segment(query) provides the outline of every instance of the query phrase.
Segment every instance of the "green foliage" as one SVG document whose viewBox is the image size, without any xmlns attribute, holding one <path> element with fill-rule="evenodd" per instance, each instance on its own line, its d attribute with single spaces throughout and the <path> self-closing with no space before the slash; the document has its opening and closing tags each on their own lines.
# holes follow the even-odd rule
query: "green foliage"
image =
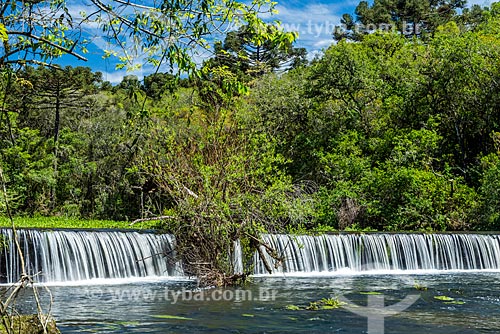
<svg viewBox="0 0 500 334">
<path fill-rule="evenodd" d="M 165 319 L 170 320 L 194 320 L 193 318 L 183 317 L 184 316 L 168 315 L 154 315 L 153 318 Z"/>
<path fill-rule="evenodd" d="M 416 282 L 413 287 L 417 290 L 420 291 L 427 291 L 428 289 L 428 287 L 426 286 L 421 285 L 417 282 Z"/>
<path fill-rule="evenodd" d="M 477 214 L 480 218 L 481 228 L 487 230 L 496 230 L 500 229 L 500 189 L 499 185 L 500 175 L 500 155 L 497 153 L 493 153 L 481 159 L 482 174 L 479 191 L 480 199 L 480 205 Z"/>
<path fill-rule="evenodd" d="M 281 170 L 285 160 L 275 150 L 276 142 L 265 134 L 256 132 L 237 108 L 237 102 L 226 98 L 235 87 L 226 87 L 220 82 L 211 91 L 215 98 L 207 99 L 204 92 L 200 92 L 200 100 L 195 100 L 192 106 L 183 111 L 177 109 L 167 110 L 168 116 L 159 115 L 153 116 L 157 125 L 151 133 L 146 144 L 143 168 L 159 189 L 168 196 L 170 213 L 176 217 L 164 227 L 176 235 L 177 245 L 188 268 L 211 284 L 225 285 L 224 273 L 232 272 L 232 263 L 227 250 L 237 238 L 246 244 L 247 235 L 257 235 L 261 232 L 283 230 L 285 225 L 292 224 L 303 219 L 301 207 L 307 207 L 307 202 L 302 200 L 303 193 L 299 186 L 294 186 L 289 177 Z M 211 270 L 188 264 L 211 263 Z M 210 86 L 205 86 L 206 91 L 210 93 Z M 219 80 L 231 80 L 222 76 Z"/>
<path fill-rule="evenodd" d="M 437 175 L 431 172 L 409 168 L 385 171 L 378 169 L 374 171 L 373 180 L 369 180 L 368 190 L 377 193 L 368 205 L 367 211 L 368 219 L 378 217 L 380 226 L 385 229 L 398 230 L 430 230 L 463 229 L 468 227 L 462 219 L 467 219 L 463 212 L 455 212 L 455 202 L 461 200 L 465 196 L 465 201 L 470 201 L 467 191 L 461 183 L 457 182 L 454 189 L 453 181 L 445 176 Z M 467 203 L 458 203 L 459 210 L 467 209 Z M 457 215 L 458 221 L 453 220 Z"/>
<path fill-rule="evenodd" d="M 286 310 L 295 311 L 306 310 L 311 311 L 328 310 L 332 310 L 337 309 L 343 306 L 345 303 L 340 301 L 338 298 L 322 298 L 321 300 L 310 302 L 308 306 L 307 306 L 289 305 L 285 306 Z"/>
<path fill-rule="evenodd" d="M 151 229 L 157 227 L 157 222 L 142 222 L 131 225 L 130 222 L 125 222 L 105 220 L 84 220 L 65 217 L 56 217 L 37 217 L 33 218 L 25 217 L 14 217 L 14 222 L 17 228 L 32 228 L 55 229 L 61 228 L 74 229 Z M 6 217 L 0 215 L 0 226 L 5 227 L 11 227 L 10 220 Z"/>
<path fill-rule="evenodd" d="M 224 42 L 216 42 L 215 47 L 215 57 L 206 62 L 206 66 L 211 67 L 226 67 L 232 72 L 238 75 L 241 80 L 246 81 L 274 71 L 283 71 L 287 69 L 298 67 L 307 63 L 306 56 L 306 50 L 302 48 L 294 48 L 293 43 L 298 34 L 294 32 L 285 32 L 277 25 L 268 24 L 260 26 L 256 28 L 250 25 L 242 26 L 236 31 L 229 32 L 226 36 Z"/>
<path fill-rule="evenodd" d="M 74 217 L 128 219 L 166 214 L 177 217 L 170 224 L 172 230 L 182 227 L 183 221 L 199 221 L 199 228 L 231 240 L 242 233 L 252 234 L 267 231 L 301 231 L 318 228 L 332 230 L 420 230 L 495 229 L 498 224 L 496 180 L 499 120 L 496 110 L 498 99 L 498 18 L 493 10 L 474 30 L 463 30 L 453 22 L 436 29 L 434 37 L 424 44 L 393 33 L 372 33 L 358 43 L 341 42 L 331 47 L 309 67 L 298 68 L 281 75 L 269 73 L 247 84 L 242 84 L 238 68 L 207 62 L 198 75 L 183 81 L 172 75 L 156 73 L 142 83 L 131 75 L 111 90 L 102 88 L 99 75 L 79 68 L 56 71 L 28 69 L 20 75 L 6 75 L 2 83 L 7 90 L 6 103 L 13 111 L 1 116 L 9 127 L 2 129 L 2 160 L 14 209 L 19 214 L 56 214 Z M 232 50 L 243 47 L 242 41 L 267 47 L 290 43 L 291 39 L 267 28 L 259 33 L 247 26 L 226 39 Z M 55 133 L 54 113 L 42 112 L 41 106 L 55 110 L 57 92 L 61 92 L 58 137 Z M 211 224 L 225 227 L 213 231 Z M 142 101 L 147 94 L 155 101 Z"/>
<path fill-rule="evenodd" d="M 485 60 L 498 51 L 498 33 L 491 23 L 485 23 L 482 32 L 461 32 L 452 22 L 437 31 L 436 36 L 427 46 L 393 34 L 376 33 L 365 37 L 362 43 L 340 43 L 330 48 L 322 59 L 317 60 L 310 69 L 293 72 L 279 78 L 267 77 L 258 83 L 252 97 L 258 107 L 262 128 L 279 137 L 280 151 L 287 160 L 288 171 L 296 179 L 306 178 L 320 186 L 314 196 L 316 205 L 313 221 L 339 230 L 351 226 L 358 228 L 425 230 L 464 229 L 479 227 L 477 209 L 483 201 L 478 196 L 477 184 L 484 182 L 478 177 L 477 162 L 483 153 L 491 152 L 493 142 L 489 135 L 500 123 L 489 102 L 497 99 L 496 88 L 497 62 Z M 481 107 L 470 105 L 471 100 L 480 103 Z"/>
<path fill-rule="evenodd" d="M 442 301 L 453 301 L 454 299 L 454 298 L 446 296 L 434 296 L 434 300 L 435 299 Z"/>
<path fill-rule="evenodd" d="M 49 1 L 17 1 L 1 2 L 0 7 L 0 34 L 3 44 L 4 53 L 0 58 L 0 66 L 24 65 L 32 63 L 39 64 L 51 63 L 52 59 L 60 57 L 64 54 L 70 54 L 80 59 L 86 59 L 78 53 L 84 50 L 88 42 L 82 38 L 78 31 L 70 29 L 74 22 L 66 5 L 66 1 L 53 0 Z M 30 21 L 29 25 L 18 24 L 22 21 Z"/>
<path fill-rule="evenodd" d="M 463 180 L 453 175 L 449 171 L 433 172 L 433 152 L 437 147 L 438 136 L 424 129 L 400 137 L 396 136 L 393 143 L 394 147 L 386 161 L 375 166 L 364 158 L 355 141 L 351 141 L 353 146 L 346 151 L 342 152 L 344 146 L 338 144 L 335 153 L 324 156 L 323 160 L 325 164 L 324 170 L 332 176 L 332 183 L 319 193 L 318 219 L 324 223 L 329 223 L 342 229 L 357 223 L 362 225 L 357 227 L 371 227 L 381 230 L 440 230 L 469 228 L 468 221 L 476 205 L 476 196 L 473 190 L 464 184 Z"/>
<path fill-rule="evenodd" d="M 81 60 L 86 60 L 82 54 L 88 53 L 89 40 L 82 38 L 79 26 L 87 24 L 102 30 L 102 35 L 109 44 L 109 49 L 104 51 L 103 57 L 117 57 L 120 62 L 116 68 L 138 69 L 142 64 L 135 62 L 139 56 L 145 57 L 148 64 L 158 68 L 165 63 L 181 72 L 197 72 L 196 64 L 193 58 L 197 51 L 210 48 L 207 36 L 218 33 L 230 25 L 246 25 L 255 32 L 256 38 L 268 38 L 269 32 L 259 29 L 265 25 L 260 15 L 275 13 L 275 3 L 268 0 L 256 0 L 249 3 L 230 0 L 210 1 L 200 1 L 186 0 L 171 2 L 166 1 L 138 5 L 132 3 L 109 0 L 93 0 L 85 6 L 89 12 L 71 13 L 66 0 L 52 0 L 50 1 L 11 1 L 0 4 L 0 37 L 3 41 L 5 53 L 0 58 L 0 66 L 16 64 L 21 66 L 32 63 L 46 65 L 51 64 L 53 59 L 66 55 L 71 55 Z M 271 38 L 279 43 L 292 42 L 296 35 L 277 30 Z M 26 21 L 29 25 L 17 24 Z"/>
<path fill-rule="evenodd" d="M 382 295 L 382 293 L 381 292 L 373 291 L 364 291 L 360 292 L 360 294 L 365 295 Z"/>
<path fill-rule="evenodd" d="M 335 30 L 334 37 L 337 40 L 348 39 L 357 40 L 361 40 L 368 34 L 376 30 L 381 30 L 385 31 L 392 30 L 397 31 L 404 35 L 423 37 L 433 34 L 438 27 L 452 20 L 461 20 L 462 16 L 458 12 L 464 8 L 466 4 L 465 0 L 436 1 L 422 0 L 417 1 L 411 0 L 399 1 L 393 0 L 376 0 L 372 2 L 362 1 L 358 4 L 355 10 L 356 17 L 354 18 L 349 14 L 343 14 L 341 22 L 344 27 L 339 27 Z M 471 13 L 467 11 L 463 14 L 463 20 L 468 23 Z M 478 14 L 478 9 L 474 7 L 472 15 L 477 18 Z"/>
<path fill-rule="evenodd" d="M 4 24 L 0 23 L 0 39 L 4 42 L 5 42 L 9 39 L 8 38 L 7 30 Z"/>
<path fill-rule="evenodd" d="M 428 22 L 428 35 L 412 40 L 399 33 L 374 32 L 363 36 L 358 42 L 339 41 L 311 63 L 279 74 L 272 73 L 288 63 L 295 34 L 284 33 L 277 25 L 264 25 L 253 10 L 245 18 L 245 25 L 216 46 L 216 55 L 188 78 L 159 72 L 140 81 L 136 76 L 127 76 L 115 88 L 102 82 L 102 75 L 83 68 L 55 70 L 27 68 L 19 73 L 5 68 L 0 79 L 3 107 L 0 113 L 0 156 L 14 213 L 19 216 L 41 215 L 99 219 L 128 220 L 158 216 L 168 216 L 161 226 L 176 235 L 179 249 L 189 271 L 209 284 L 223 285 L 245 279 L 234 275 L 229 252 L 238 238 L 248 254 L 260 244 L 259 234 L 269 232 L 349 231 L 398 230 L 438 231 L 471 229 L 496 230 L 500 228 L 498 180 L 500 176 L 500 86 L 500 17 L 498 8 L 463 10 L 463 16 L 441 17 L 440 7 L 449 5 L 450 13 L 461 6 L 460 1 L 439 3 L 379 2 L 359 4 L 357 11 L 364 23 L 386 19 L 388 4 L 399 22 L 411 15 L 440 14 Z M 199 27 L 188 32 L 201 38 L 207 30 L 202 26 L 208 12 L 227 13 L 227 20 L 237 20 L 251 8 L 235 2 L 232 9 L 204 4 L 199 23 L 182 16 L 178 2 L 166 4 L 158 16 L 171 12 L 177 28 Z M 98 21 L 107 33 L 121 25 L 135 37 L 148 36 L 144 29 L 157 29 L 161 35 L 169 28 L 148 14 L 133 13 L 132 27 L 118 17 L 112 22 Z M 172 44 L 165 54 L 167 60 L 187 71 L 194 66 L 186 50 Z M 153 53 L 161 49 L 154 37 L 144 40 Z M 353 26 L 355 18 L 342 18 Z M 10 40 L 9 26 L 3 23 Z M 265 0 L 254 5 L 270 5 Z"/>
<path fill-rule="evenodd" d="M 168 93 L 173 93 L 180 84 L 180 79 L 170 74 L 164 73 L 157 73 L 144 77 L 144 90 L 147 96 L 155 100 L 159 100 Z"/>
<path fill-rule="evenodd" d="M 11 334 L 9 333 L 28 334 L 42 333 L 53 334 L 62 334 L 59 330 L 56 325 L 56 321 L 52 317 L 48 317 L 47 321 L 42 324 L 37 314 L 30 315 L 13 315 L 9 317 L 9 322 L 0 322 L 0 334 Z"/>
<path fill-rule="evenodd" d="M 36 212 L 45 213 L 49 213 L 48 200 L 50 196 L 50 189 L 55 183 L 54 177 L 52 173 L 52 158 L 51 145 L 50 141 L 45 141 L 38 130 L 26 128 L 19 129 L 15 128 L 16 134 L 16 146 L 8 145 L 2 149 L 2 161 L 3 167 L 7 180 L 7 187 L 10 197 L 10 204 L 13 210 L 30 213 Z M 1 212 L 5 213 L 3 199 L 0 208 Z"/>
<path fill-rule="evenodd" d="M 341 307 L 344 303 L 340 301 L 336 298 L 324 298 L 319 301 L 321 305 L 322 309 L 326 310 L 331 309 L 336 309 Z"/>
<path fill-rule="evenodd" d="M 271 74 L 254 83 L 250 95 L 249 116 L 254 118 L 255 126 L 273 138 L 279 138 L 276 143 L 278 152 L 287 158 L 286 167 L 289 174 L 296 179 L 314 179 L 317 159 L 314 155 L 313 147 L 317 145 L 317 141 L 322 142 L 328 136 L 330 129 L 314 112 L 311 107 L 312 103 L 305 95 L 310 83 L 305 69 L 297 69 L 280 76 Z"/>
</svg>

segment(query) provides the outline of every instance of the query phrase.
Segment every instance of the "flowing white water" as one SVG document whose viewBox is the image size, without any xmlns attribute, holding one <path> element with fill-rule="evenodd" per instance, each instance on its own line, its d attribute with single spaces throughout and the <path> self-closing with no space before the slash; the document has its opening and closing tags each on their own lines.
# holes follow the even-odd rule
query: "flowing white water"
<svg viewBox="0 0 500 334">
<path fill-rule="evenodd" d="M 261 239 L 272 248 L 276 250 L 278 255 L 282 257 L 283 261 L 277 261 L 268 254 L 265 248 L 261 246 L 267 262 L 272 268 L 274 273 L 314 273 L 343 272 L 347 270 L 351 272 L 380 271 L 388 272 L 415 271 L 424 270 L 428 271 L 443 270 L 500 270 L 500 235 L 458 234 L 346 234 L 344 235 L 301 236 L 279 235 L 263 235 Z M 269 274 L 263 261 L 256 252 L 254 258 L 254 275 Z"/>
<path fill-rule="evenodd" d="M 78 231 L 18 230 L 17 233 L 25 259 L 27 273 L 34 276 L 37 282 L 53 282 L 86 281 L 98 279 L 113 279 L 147 277 L 183 276 L 182 266 L 172 260 L 174 243 L 172 235 L 131 232 L 103 231 Z M 13 238 L 11 229 L 1 229 L 0 233 L 3 237 L 0 255 L 0 281 L 7 283 L 17 282 L 21 272 L 20 261 Z"/>
<path fill-rule="evenodd" d="M 233 242 L 233 255 L 232 253 L 233 269 L 235 274 L 242 274 L 244 271 L 243 260 L 243 254 L 241 246 L 240 240 L 238 240 Z"/>
<path fill-rule="evenodd" d="M 396 273 L 422 271 L 500 270 L 500 235 L 472 234 L 350 234 L 311 236 L 271 235 L 262 235 L 262 240 L 277 252 L 283 261 L 278 261 L 269 255 L 263 246 L 262 251 L 274 274 L 283 273 L 298 275 L 314 275 L 375 272 L 392 272 Z M 34 276 L 37 282 L 53 283 L 66 282 L 99 282 L 103 280 L 144 279 L 162 279 L 183 276 L 182 264 L 174 261 L 174 239 L 172 235 L 147 233 L 115 231 L 78 231 L 18 230 L 18 236 L 25 258 L 27 273 Z M 17 282 L 21 273 L 20 262 L 10 229 L 0 229 L 0 235 L 4 235 L 0 242 L 0 282 L 7 283 Z M 235 242 L 232 257 L 235 273 L 243 272 L 243 255 L 239 241 Z M 265 275 L 269 274 L 263 261 L 257 252 L 253 255 L 254 275 Z"/>
</svg>

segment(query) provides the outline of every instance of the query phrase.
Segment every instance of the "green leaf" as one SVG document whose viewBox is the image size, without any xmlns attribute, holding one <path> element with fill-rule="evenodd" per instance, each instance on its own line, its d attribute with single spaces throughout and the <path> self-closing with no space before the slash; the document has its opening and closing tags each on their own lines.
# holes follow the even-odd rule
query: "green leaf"
<svg viewBox="0 0 500 334">
<path fill-rule="evenodd" d="M 139 326 L 141 323 L 137 321 L 120 321 L 116 323 L 119 325 L 124 326 Z"/>
<path fill-rule="evenodd" d="M 189 318 L 180 316 L 170 315 L 154 315 L 151 317 L 162 319 L 180 320 L 194 320 L 193 318 Z"/>
<path fill-rule="evenodd" d="M 466 304 L 465 303 L 464 301 L 460 301 L 454 300 L 452 301 L 443 303 L 445 304 L 460 305 Z"/>
<path fill-rule="evenodd" d="M 435 299 L 443 301 L 453 301 L 454 299 L 454 298 L 446 296 L 434 296 Z"/>
<path fill-rule="evenodd" d="M 0 39 L 5 42 L 8 41 L 8 36 L 6 27 L 1 23 L 0 24 Z"/>
</svg>

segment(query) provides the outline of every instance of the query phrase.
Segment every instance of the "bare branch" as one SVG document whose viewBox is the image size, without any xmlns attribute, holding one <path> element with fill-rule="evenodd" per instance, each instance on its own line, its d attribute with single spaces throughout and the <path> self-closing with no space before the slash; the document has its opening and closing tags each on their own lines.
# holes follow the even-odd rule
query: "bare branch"
<svg viewBox="0 0 500 334">
<path fill-rule="evenodd" d="M 130 223 L 129 226 L 131 226 L 135 224 L 140 222 L 153 221 L 168 219 L 174 219 L 177 217 L 169 216 L 157 216 L 159 217 L 154 217 L 138 219 L 135 220 Z"/>
</svg>

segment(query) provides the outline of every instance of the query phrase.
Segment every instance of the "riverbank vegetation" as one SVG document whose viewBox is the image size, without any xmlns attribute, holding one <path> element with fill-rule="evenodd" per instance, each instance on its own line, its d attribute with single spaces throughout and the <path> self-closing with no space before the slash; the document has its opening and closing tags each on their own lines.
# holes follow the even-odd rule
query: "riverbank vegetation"
<svg viewBox="0 0 500 334">
<path fill-rule="evenodd" d="M 219 46 L 217 55 L 205 63 L 201 78 L 177 78 L 169 74 L 158 73 L 148 76 L 141 83 L 136 76 L 127 76 L 115 87 L 88 68 L 49 69 L 29 67 L 2 77 L 5 105 L 2 115 L 2 166 L 5 172 L 13 210 L 16 215 L 131 221 L 138 218 L 168 216 L 165 222 L 206 219 L 239 225 L 267 222 L 268 228 L 331 226 L 341 230 L 350 227 L 369 227 L 380 230 L 432 230 L 495 229 L 500 228 L 498 190 L 500 137 L 499 120 L 499 38 L 497 5 L 483 13 L 483 21 L 472 29 L 453 21 L 437 28 L 433 36 L 423 40 L 394 33 L 372 33 L 355 43 L 339 42 L 309 64 L 297 60 L 297 52 L 293 48 L 282 50 L 278 60 L 296 65 L 283 73 L 276 64 L 278 51 L 267 45 L 271 64 L 266 60 L 254 61 L 247 35 L 234 35 Z M 249 54 L 243 56 L 230 50 L 247 47 Z"/>
<path fill-rule="evenodd" d="M 79 219 L 71 218 L 62 216 L 42 217 L 21 217 L 14 217 L 14 223 L 17 228 L 30 228 L 53 229 L 61 228 L 72 229 L 153 229 L 158 227 L 158 221 L 154 221 L 140 222 L 133 224 L 130 222 L 121 221 L 101 220 Z M 0 228 L 2 227 L 11 228 L 11 221 L 6 217 L 0 217 Z"/>
<path fill-rule="evenodd" d="M 271 24 L 259 30 L 248 24 L 215 44 L 213 56 L 193 75 L 178 76 L 159 71 L 140 80 L 131 74 L 114 86 L 88 68 L 4 67 L 0 81 L 3 103 L 0 133 L 1 163 L 6 177 L 12 212 L 19 215 L 126 221 L 161 216 L 158 226 L 175 234 L 187 271 L 223 285 L 233 265 L 227 255 L 233 241 L 240 239 L 245 247 L 256 248 L 261 232 L 280 232 L 329 227 L 336 230 L 361 229 L 412 231 L 496 230 L 500 229 L 500 5 L 495 3 L 489 8 L 474 7 L 459 14 L 453 10 L 442 20 L 408 36 L 399 31 L 336 35 L 338 41 L 310 62 L 306 60 L 305 50 L 293 47 L 294 34 L 284 34 Z M 368 15 L 371 7 L 357 18 L 366 24 L 382 19 Z"/>
<path fill-rule="evenodd" d="M 42 325 L 40 320 L 37 315 L 17 315 L 7 323 L 9 327 L 6 327 L 5 323 L 0 324 L 0 334 L 8 334 L 12 333 L 25 334 L 60 334 L 60 332 L 56 326 L 55 320 L 51 318 L 47 320 L 47 324 L 44 326 Z"/>
</svg>

